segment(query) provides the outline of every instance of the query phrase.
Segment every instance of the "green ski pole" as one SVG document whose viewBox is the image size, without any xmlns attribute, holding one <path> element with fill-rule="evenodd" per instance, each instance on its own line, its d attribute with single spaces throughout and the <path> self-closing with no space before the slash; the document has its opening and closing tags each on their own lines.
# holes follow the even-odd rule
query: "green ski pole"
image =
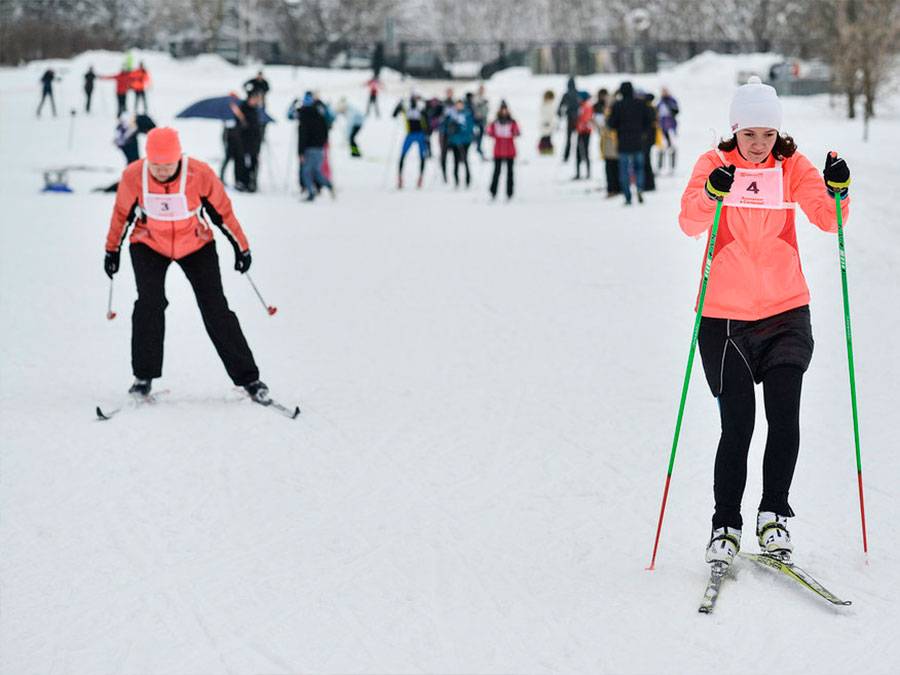
<svg viewBox="0 0 900 675">
<path fill-rule="evenodd" d="M 716 209 L 715 216 L 710 235 L 696 315 L 683 386 L 668 469 L 651 562 L 647 570 L 654 570 L 656 557 L 666 503 L 672 475 L 677 447 L 689 385 L 696 344 L 698 337 L 706 291 L 709 278 L 722 206 L 722 200 L 718 199 Z"/>
<path fill-rule="evenodd" d="M 848 361 L 852 412 L 857 468 L 864 554 L 867 558 L 867 544 L 861 459 L 858 417 L 851 328 L 849 308 L 849 297 L 846 266 L 846 260 L 843 230 L 841 200 L 840 194 L 835 190 L 835 200 L 838 230 L 838 236 L 840 264 L 842 279 L 843 302 Z"/>
</svg>

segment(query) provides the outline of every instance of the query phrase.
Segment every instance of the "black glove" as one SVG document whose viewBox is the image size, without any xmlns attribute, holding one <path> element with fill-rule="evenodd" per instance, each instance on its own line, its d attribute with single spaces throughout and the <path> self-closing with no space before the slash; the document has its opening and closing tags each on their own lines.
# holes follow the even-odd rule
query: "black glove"
<svg viewBox="0 0 900 675">
<path fill-rule="evenodd" d="M 826 157 L 825 167 L 823 173 L 828 194 L 833 198 L 838 195 L 842 198 L 847 197 L 850 181 L 850 171 L 844 159 L 838 157 L 836 152 L 830 152 Z"/>
<path fill-rule="evenodd" d="M 732 164 L 726 167 L 718 167 L 711 172 L 705 185 L 705 189 L 709 197 L 714 200 L 721 201 L 729 194 L 734 179 L 735 165 Z"/>
<path fill-rule="evenodd" d="M 242 273 L 243 274 L 249 270 L 251 263 L 251 258 L 250 249 L 236 253 L 234 269 Z"/>
<path fill-rule="evenodd" d="M 105 272 L 111 280 L 113 276 L 119 269 L 120 261 L 120 251 L 105 251 L 104 268 Z"/>
</svg>

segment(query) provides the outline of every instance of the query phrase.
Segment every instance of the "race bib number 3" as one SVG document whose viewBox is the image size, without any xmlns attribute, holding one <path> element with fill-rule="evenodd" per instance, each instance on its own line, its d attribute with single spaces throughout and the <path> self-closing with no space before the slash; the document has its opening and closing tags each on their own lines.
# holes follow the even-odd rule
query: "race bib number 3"
<svg viewBox="0 0 900 675">
<path fill-rule="evenodd" d="M 776 209 L 783 209 L 783 181 L 781 168 L 757 169 L 735 169 L 734 181 L 729 193 L 723 201 L 724 205 L 749 208 Z"/>
<path fill-rule="evenodd" d="M 144 193 L 144 207 L 150 217 L 160 220 L 177 220 L 187 218 L 190 214 L 187 207 L 187 202 L 184 194 L 166 194 Z"/>
</svg>

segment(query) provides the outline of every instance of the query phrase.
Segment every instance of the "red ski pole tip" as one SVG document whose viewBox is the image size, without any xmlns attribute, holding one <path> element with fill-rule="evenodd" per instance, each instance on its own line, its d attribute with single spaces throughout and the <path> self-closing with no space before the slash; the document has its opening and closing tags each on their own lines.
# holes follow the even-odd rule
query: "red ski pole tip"
<svg viewBox="0 0 900 675">
<path fill-rule="evenodd" d="M 114 319 L 116 317 L 116 313 L 114 312 L 108 312 L 107 315 L 107 319 L 110 320 Z"/>
<path fill-rule="evenodd" d="M 277 311 L 277 307 L 272 306 L 268 306 L 267 309 L 269 315 L 274 315 Z"/>
</svg>

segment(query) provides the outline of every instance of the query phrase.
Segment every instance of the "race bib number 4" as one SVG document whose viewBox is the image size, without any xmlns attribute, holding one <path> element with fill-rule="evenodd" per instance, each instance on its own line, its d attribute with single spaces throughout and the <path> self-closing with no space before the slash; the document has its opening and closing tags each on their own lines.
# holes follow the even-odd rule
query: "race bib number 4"
<svg viewBox="0 0 900 675">
<path fill-rule="evenodd" d="M 749 208 L 776 209 L 783 209 L 783 181 L 781 168 L 758 169 L 743 169 L 737 168 L 735 172 L 734 179 L 730 193 L 722 200 L 724 205 Z"/>
</svg>

